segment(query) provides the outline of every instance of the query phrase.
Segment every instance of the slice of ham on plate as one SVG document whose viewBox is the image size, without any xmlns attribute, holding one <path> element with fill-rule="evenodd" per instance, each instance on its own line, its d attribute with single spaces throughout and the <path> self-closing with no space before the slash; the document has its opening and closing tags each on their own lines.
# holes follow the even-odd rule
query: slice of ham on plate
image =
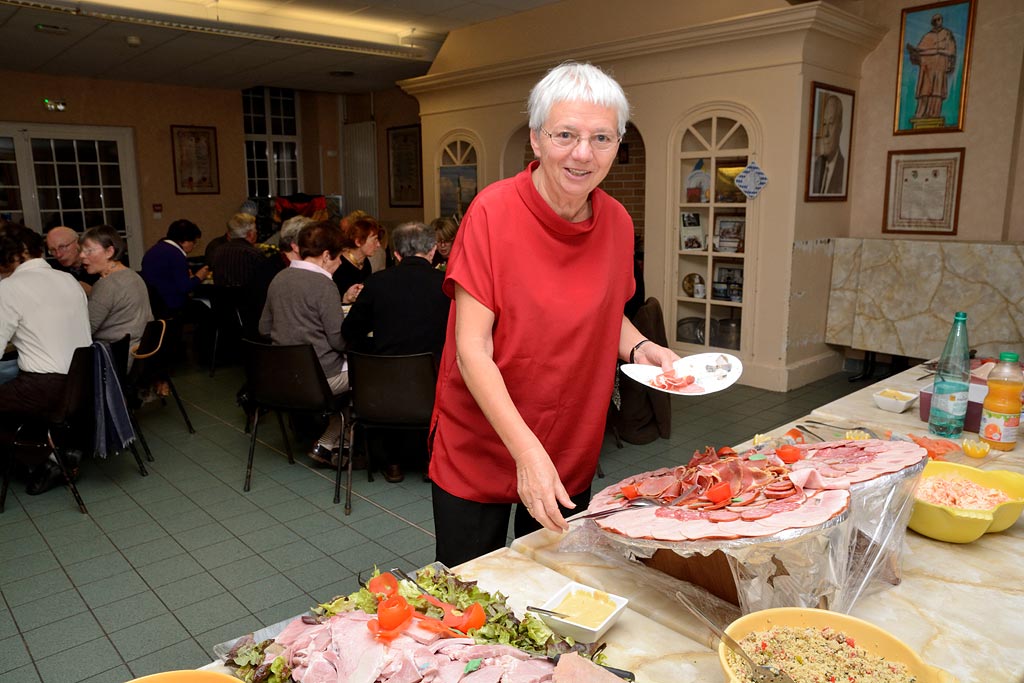
<svg viewBox="0 0 1024 683">
<path fill-rule="evenodd" d="M 700 395 L 720 391 L 734 384 L 742 373 L 742 363 L 737 357 L 728 354 L 714 353 L 702 353 L 675 360 L 672 373 L 663 373 L 661 367 L 641 364 L 626 364 L 621 367 L 622 372 L 632 379 L 657 390 L 672 394 L 683 395 L 693 394 Z"/>
</svg>

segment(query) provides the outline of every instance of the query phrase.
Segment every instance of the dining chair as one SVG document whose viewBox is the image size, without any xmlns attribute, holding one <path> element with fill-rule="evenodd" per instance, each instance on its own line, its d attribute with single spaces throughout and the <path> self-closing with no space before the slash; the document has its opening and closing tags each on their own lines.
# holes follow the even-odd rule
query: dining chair
<svg viewBox="0 0 1024 683">
<path fill-rule="evenodd" d="M 277 416 L 289 463 L 293 465 L 294 459 L 281 411 L 301 411 L 318 413 L 324 416 L 341 415 L 343 435 L 345 431 L 345 410 L 349 397 L 349 392 L 333 395 L 319 360 L 312 345 L 270 345 L 243 339 L 242 343 L 248 405 L 252 412 L 249 449 L 244 489 L 247 493 L 250 488 L 258 425 L 261 410 L 274 411 Z M 334 503 L 340 502 L 340 486 L 342 469 L 346 467 L 348 480 L 346 506 L 346 514 L 351 510 L 352 459 L 339 454 L 335 475 Z"/>
<path fill-rule="evenodd" d="M 134 395 L 135 387 L 130 378 L 128 368 L 128 361 L 130 353 L 130 334 L 125 334 L 122 338 L 109 344 L 112 356 L 116 365 L 123 395 L 132 427 L 142 447 L 148 461 L 153 462 L 155 459 L 141 429 L 136 416 L 136 409 L 139 402 Z"/>
<path fill-rule="evenodd" d="M 141 377 L 149 377 L 166 382 L 170 391 L 185 422 L 190 434 L 195 434 L 195 430 L 188 415 L 167 368 L 166 351 L 164 341 L 168 325 L 167 321 L 162 319 L 156 319 L 147 323 L 139 343 L 131 352 L 136 361 L 134 371 Z"/>
<path fill-rule="evenodd" d="M 245 323 L 242 313 L 246 292 L 243 288 L 214 285 L 210 295 L 210 325 L 212 329 L 212 344 L 209 361 L 210 365 L 209 376 L 213 377 L 216 369 L 218 348 L 219 348 L 222 333 L 232 349 L 242 337 L 245 329 Z"/>
<path fill-rule="evenodd" d="M 54 413 L 48 416 L 27 420 L 17 427 L 11 450 L 24 454 L 31 453 L 32 464 L 44 464 L 52 452 L 66 484 L 71 491 L 81 513 L 87 514 L 87 509 L 68 468 L 67 453 L 75 443 L 75 427 L 92 420 L 93 394 L 93 350 L 91 346 L 75 348 L 67 376 L 64 394 Z M 11 476 L 14 457 L 12 453 L 7 463 L 0 492 L 0 512 L 3 512 Z"/>
<path fill-rule="evenodd" d="M 355 426 L 360 426 L 364 434 L 363 447 L 366 458 L 368 481 L 373 481 L 373 466 L 366 431 L 376 429 L 428 430 L 433 409 L 438 369 L 432 353 L 404 355 L 375 355 L 349 351 L 347 355 L 349 366 L 349 377 L 352 390 L 352 415 L 349 439 L 351 451 L 355 450 Z"/>
</svg>

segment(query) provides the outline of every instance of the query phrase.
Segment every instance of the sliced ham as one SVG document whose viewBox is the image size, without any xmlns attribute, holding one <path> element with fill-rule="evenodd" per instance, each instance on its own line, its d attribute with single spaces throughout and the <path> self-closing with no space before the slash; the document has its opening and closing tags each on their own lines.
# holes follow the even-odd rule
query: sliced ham
<svg viewBox="0 0 1024 683">
<path fill-rule="evenodd" d="M 574 652 L 561 655 L 553 673 L 552 683 L 621 683 L 621 679 Z"/>
</svg>

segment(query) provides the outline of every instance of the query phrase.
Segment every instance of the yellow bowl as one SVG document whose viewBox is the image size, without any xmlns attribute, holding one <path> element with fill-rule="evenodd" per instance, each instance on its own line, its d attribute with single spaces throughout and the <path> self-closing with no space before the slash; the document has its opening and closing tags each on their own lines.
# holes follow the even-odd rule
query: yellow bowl
<svg viewBox="0 0 1024 683">
<path fill-rule="evenodd" d="M 1012 499 L 991 510 L 970 510 L 928 503 L 916 499 L 908 526 L 917 533 L 941 541 L 957 543 L 971 543 L 985 534 L 1003 531 L 1014 524 L 1024 509 L 1024 475 L 1004 470 L 981 470 L 971 466 L 939 461 L 930 461 L 922 472 L 924 478 L 940 475 L 958 475 L 983 486 L 999 489 L 1007 493 Z"/>
<path fill-rule="evenodd" d="M 196 670 L 178 670 L 149 675 L 129 681 L 127 683 L 239 683 L 239 679 L 227 674 L 212 671 Z"/>
<path fill-rule="evenodd" d="M 740 617 L 726 628 L 726 632 L 738 641 L 750 632 L 767 630 L 773 626 L 808 627 L 819 629 L 827 627 L 842 631 L 855 640 L 857 646 L 872 654 L 883 657 L 887 660 L 904 664 L 912 675 L 916 676 L 917 683 L 954 683 L 956 679 L 946 671 L 926 664 L 909 646 L 884 630 L 868 622 L 842 613 L 810 608 L 794 608 L 789 607 L 762 610 Z M 726 654 L 728 650 L 724 642 L 719 644 L 719 658 L 727 680 L 733 683 L 746 683 L 747 679 L 742 677 L 730 667 Z"/>
</svg>

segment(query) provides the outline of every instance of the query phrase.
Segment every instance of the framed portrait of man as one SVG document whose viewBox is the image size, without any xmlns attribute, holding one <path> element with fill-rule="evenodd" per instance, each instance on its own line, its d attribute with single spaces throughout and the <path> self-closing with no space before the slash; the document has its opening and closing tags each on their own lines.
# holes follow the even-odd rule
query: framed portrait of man
<svg viewBox="0 0 1024 683">
<path fill-rule="evenodd" d="M 851 90 L 812 81 L 805 201 L 845 201 L 848 195 L 851 136 L 853 124 L 855 93 Z"/>
<path fill-rule="evenodd" d="M 968 75 L 976 0 L 950 0 L 902 9 L 899 58 L 894 123 L 894 134 L 958 132 L 963 130 Z"/>
</svg>

